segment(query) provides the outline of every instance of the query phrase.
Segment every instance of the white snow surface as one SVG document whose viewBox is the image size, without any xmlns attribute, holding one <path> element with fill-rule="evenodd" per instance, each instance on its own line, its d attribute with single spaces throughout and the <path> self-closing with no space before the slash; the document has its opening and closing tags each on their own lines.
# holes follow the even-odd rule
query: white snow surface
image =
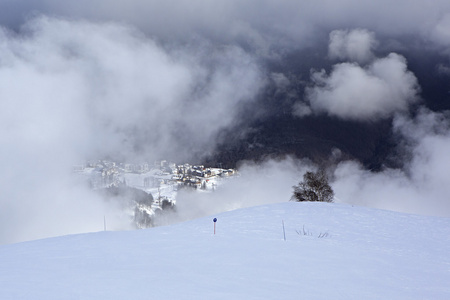
<svg viewBox="0 0 450 300">
<path fill-rule="evenodd" d="M 0 299 L 240 299 L 450 299 L 450 218 L 421 216 L 341 204 L 289 202 L 241 209 L 174 225 L 134 231 L 104 232 L 74 235 L 0 246 Z M 216 234 L 213 234 L 213 217 L 217 217 Z M 286 240 L 284 240 L 282 222 L 285 226 Z"/>
</svg>

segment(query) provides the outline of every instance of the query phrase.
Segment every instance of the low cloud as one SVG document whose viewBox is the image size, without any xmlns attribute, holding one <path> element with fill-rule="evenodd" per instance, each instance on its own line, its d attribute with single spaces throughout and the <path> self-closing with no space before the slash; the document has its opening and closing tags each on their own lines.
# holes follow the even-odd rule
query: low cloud
<svg viewBox="0 0 450 300">
<path fill-rule="evenodd" d="M 404 144 L 405 166 L 401 169 L 387 169 L 382 172 L 375 173 L 364 169 L 359 163 L 350 161 L 339 164 L 335 172 L 336 179 L 333 183 L 333 187 L 340 202 L 411 213 L 443 216 L 450 217 L 450 202 L 448 198 L 450 187 L 447 174 L 450 167 L 450 160 L 448 156 L 450 149 L 450 125 L 448 121 L 448 114 L 436 113 L 424 109 L 413 119 L 398 116 L 395 120 L 395 129 Z"/>
<path fill-rule="evenodd" d="M 292 186 L 298 183 L 304 172 L 316 168 L 311 163 L 290 157 L 278 160 L 270 159 L 258 164 L 249 162 L 243 163 L 239 170 L 239 175 L 226 180 L 213 192 L 194 191 L 189 189 L 180 191 L 177 196 L 177 212 L 164 221 L 168 223 L 179 222 L 241 208 L 267 204 L 285 202 L 289 201 L 292 195 Z"/>
<path fill-rule="evenodd" d="M 405 163 L 400 169 L 386 168 L 378 173 L 365 169 L 359 162 L 348 160 L 342 161 L 339 157 L 339 150 L 336 149 L 330 158 L 330 183 L 335 193 L 335 202 L 423 215 L 450 216 L 450 202 L 448 198 L 450 187 L 447 174 L 450 167 L 450 160 L 448 156 L 450 149 L 450 126 L 448 114 L 432 112 L 423 108 L 414 118 L 398 115 L 394 118 L 394 127 L 399 143 L 398 156 Z M 229 180 L 212 193 L 187 191 L 179 193 L 177 200 L 177 213 L 166 222 L 177 222 L 250 206 L 290 201 L 293 191 L 292 186 L 298 183 L 306 171 L 317 170 L 317 166 L 307 161 L 289 157 L 277 160 L 269 159 L 260 164 L 246 163 L 240 167 L 240 175 Z"/>
<path fill-rule="evenodd" d="M 390 117 L 395 113 L 408 111 L 410 105 L 417 102 L 419 88 L 417 80 L 413 73 L 407 69 L 406 59 L 400 55 L 391 52 L 387 57 L 374 60 L 369 66 L 363 67 L 355 63 L 342 63 L 334 65 L 329 75 L 325 70 L 311 72 L 311 79 L 314 85 L 305 90 L 313 113 L 325 113 L 346 120 L 369 121 Z"/>
<path fill-rule="evenodd" d="M 49 126 L 40 132 L 45 133 L 63 129 L 59 125 L 67 126 L 65 136 L 74 135 L 80 139 L 80 151 L 85 144 L 90 155 L 95 150 L 99 155 L 136 155 L 140 152 L 151 153 L 154 157 L 182 153 L 182 149 L 210 151 L 214 146 L 214 136 L 218 131 L 234 122 L 239 103 L 253 100 L 262 84 L 259 68 L 250 56 L 238 47 L 228 46 L 218 48 L 202 40 L 192 47 L 165 49 L 133 28 L 115 24 L 92 23 L 80 21 L 70 21 L 43 17 L 31 20 L 23 30 L 27 35 L 15 37 L 3 31 L 2 63 L 1 74 L 5 78 L 2 93 L 11 109 L 8 118 L 19 124 L 25 124 L 40 119 L 36 131 L 42 126 Z M 50 130 L 53 124 L 57 129 Z"/>
<path fill-rule="evenodd" d="M 103 214 L 115 215 L 109 222 L 117 228 L 129 228 L 129 222 L 122 219 L 96 195 L 71 181 L 71 167 L 87 160 L 109 156 L 131 161 L 151 161 L 158 158 L 187 160 L 196 152 L 207 153 L 214 150 L 216 134 L 223 128 L 237 124 L 236 118 L 241 104 L 253 101 L 263 83 L 259 68 L 253 59 L 237 46 L 214 46 L 201 39 L 187 47 L 163 47 L 134 28 L 118 24 L 66 20 L 44 17 L 39 17 L 29 21 L 18 34 L 4 28 L 0 30 L 0 95 L 2 99 L 2 109 L 0 113 L 1 148 L 0 153 L 2 189 L 0 193 L 1 228 L 9 228 L 0 232 L 0 243 L 68 233 L 102 230 Z"/>
</svg>

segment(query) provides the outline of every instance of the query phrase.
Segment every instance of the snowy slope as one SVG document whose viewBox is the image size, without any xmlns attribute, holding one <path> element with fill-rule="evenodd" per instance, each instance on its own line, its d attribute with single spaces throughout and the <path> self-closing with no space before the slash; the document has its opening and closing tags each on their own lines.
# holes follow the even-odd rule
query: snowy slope
<svg viewBox="0 0 450 300">
<path fill-rule="evenodd" d="M 171 226 L 125 232 L 102 232 L 61 237 L 9 245 L 0 246 L 0 299 L 450 299 L 450 219 L 420 216 L 339 204 L 289 202 L 243 209 L 217 215 L 217 234 L 213 235 L 213 216 Z M 283 238 L 282 223 L 283 219 L 286 231 L 286 242 Z M 319 234 L 327 236 L 318 239 Z"/>
</svg>

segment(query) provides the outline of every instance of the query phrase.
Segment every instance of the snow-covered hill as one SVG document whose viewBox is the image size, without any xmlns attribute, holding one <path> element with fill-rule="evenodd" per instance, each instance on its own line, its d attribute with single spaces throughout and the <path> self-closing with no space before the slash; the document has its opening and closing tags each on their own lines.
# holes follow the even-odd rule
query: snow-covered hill
<svg viewBox="0 0 450 300">
<path fill-rule="evenodd" d="M 135 231 L 107 232 L 74 235 L 0 246 L 0 299 L 247 299 L 450 299 L 450 218 L 427 217 L 339 204 L 289 202 L 242 209 L 170 226 Z M 213 217 L 217 217 L 216 234 L 213 234 Z M 284 240 L 282 221 L 285 227 L 286 240 Z"/>
</svg>

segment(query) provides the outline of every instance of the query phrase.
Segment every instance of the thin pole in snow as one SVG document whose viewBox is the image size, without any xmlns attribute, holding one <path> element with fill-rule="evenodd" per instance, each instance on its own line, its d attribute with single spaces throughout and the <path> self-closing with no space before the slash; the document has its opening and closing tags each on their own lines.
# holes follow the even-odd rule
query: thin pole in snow
<svg viewBox="0 0 450 300">
<path fill-rule="evenodd" d="M 106 217 L 104 214 L 104 231 L 106 231 Z"/>
<path fill-rule="evenodd" d="M 283 230 L 284 241 L 286 241 L 285 228 L 284 224 L 284 220 L 282 220 L 282 224 Z"/>
<path fill-rule="evenodd" d="M 213 219 L 214 225 L 214 236 L 216 233 L 216 226 L 217 218 L 215 218 Z"/>
</svg>

